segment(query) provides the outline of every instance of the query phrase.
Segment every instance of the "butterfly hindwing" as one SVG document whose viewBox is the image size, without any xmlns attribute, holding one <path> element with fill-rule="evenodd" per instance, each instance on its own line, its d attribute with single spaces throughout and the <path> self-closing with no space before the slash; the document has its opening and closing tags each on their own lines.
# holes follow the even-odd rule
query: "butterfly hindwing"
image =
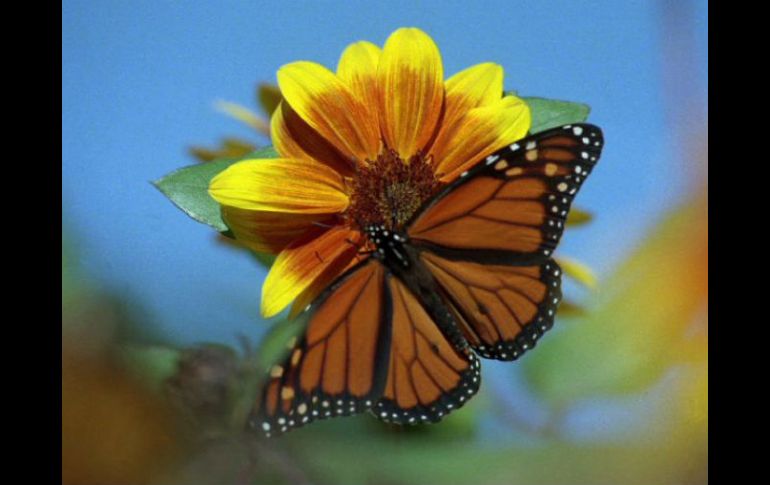
<svg viewBox="0 0 770 485">
<path fill-rule="evenodd" d="M 422 253 L 421 259 L 438 283 L 445 303 L 452 311 L 455 321 L 462 330 L 470 346 L 482 357 L 507 361 L 514 360 L 533 347 L 542 334 L 551 328 L 561 295 L 561 271 L 556 262 L 551 259 L 537 265 L 516 266 L 512 265 L 492 265 L 444 258 L 427 251 Z"/>
<path fill-rule="evenodd" d="M 556 128 L 530 136 L 489 156 L 450 184 L 417 213 L 408 227 L 407 233 L 413 242 L 424 247 L 441 249 L 445 254 L 466 257 L 470 255 L 484 262 L 519 263 L 538 263 L 551 255 L 561 237 L 568 212 L 575 195 L 599 158 L 604 141 L 600 128 L 587 124 L 575 124 Z"/>
<path fill-rule="evenodd" d="M 350 270 L 329 287 L 299 318 L 307 318 L 304 333 L 295 341 L 290 343 L 290 350 L 282 362 L 271 367 L 257 406 L 249 421 L 252 427 L 262 430 L 268 436 L 278 434 L 318 419 L 355 414 L 369 409 L 382 394 L 387 376 L 390 341 L 390 295 L 385 283 L 387 270 L 379 261 L 369 259 Z"/>
<path fill-rule="evenodd" d="M 393 308 L 392 315 L 392 341 L 388 369 L 388 376 L 382 399 L 373 407 L 372 412 L 383 421 L 401 424 L 413 424 L 438 421 L 453 410 L 459 408 L 478 391 L 480 383 L 480 368 L 478 358 L 467 348 L 460 350 L 446 338 L 424 307 L 403 282 L 394 276 L 388 279 Z"/>
</svg>

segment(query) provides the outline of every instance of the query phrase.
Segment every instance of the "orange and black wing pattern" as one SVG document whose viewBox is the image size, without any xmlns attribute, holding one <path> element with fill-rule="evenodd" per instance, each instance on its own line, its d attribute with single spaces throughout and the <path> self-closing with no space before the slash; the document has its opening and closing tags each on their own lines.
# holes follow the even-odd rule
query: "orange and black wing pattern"
<svg viewBox="0 0 770 485">
<path fill-rule="evenodd" d="M 489 156 L 446 187 L 415 216 L 408 227 L 408 234 L 413 244 L 442 249 L 444 254 L 465 258 L 474 257 L 480 262 L 511 264 L 538 263 L 551 255 L 559 241 L 573 198 L 599 158 L 603 143 L 603 135 L 598 127 L 587 124 L 573 124 L 545 131 L 519 141 Z"/>
<path fill-rule="evenodd" d="M 355 414 L 370 409 L 382 394 L 386 383 L 389 359 L 391 320 L 391 303 L 386 281 L 387 270 L 380 262 L 371 258 L 350 270 L 333 283 L 300 317 L 307 319 L 303 335 L 289 346 L 290 350 L 283 362 L 268 369 L 267 381 L 249 421 L 251 427 L 260 430 L 267 436 L 276 435 L 318 419 Z"/>
<path fill-rule="evenodd" d="M 604 137 L 599 128 L 588 124 L 575 124 L 556 128 L 533 135 L 498 151 L 471 169 L 447 187 L 418 213 L 407 231 L 411 243 L 419 250 L 421 261 L 439 285 L 442 298 L 471 347 L 482 357 L 500 360 L 514 360 L 533 347 L 544 332 L 551 328 L 561 295 L 561 270 L 551 256 L 559 241 L 574 197 L 600 156 Z"/>
<path fill-rule="evenodd" d="M 422 261 L 438 283 L 445 305 L 450 308 L 455 321 L 461 329 L 470 346 L 484 358 L 508 361 L 514 360 L 533 347 L 541 336 L 552 327 L 556 310 L 561 299 L 560 280 L 561 271 L 557 263 L 549 259 L 537 265 L 516 266 L 512 265 L 494 265 L 448 259 L 427 251 L 421 254 Z"/>
<path fill-rule="evenodd" d="M 371 256 L 336 280 L 302 315 L 306 328 L 280 365 L 273 365 L 249 423 L 269 437 L 318 419 L 370 411 L 382 420 L 400 424 L 434 423 L 469 400 L 481 385 L 479 357 L 512 361 L 531 348 L 552 324 L 561 295 L 561 271 L 551 256 L 560 239 L 573 198 L 599 158 L 603 141 L 601 130 L 591 124 L 573 124 L 538 133 L 494 153 L 444 188 L 413 217 L 403 233 L 396 234 L 375 226 L 367 228 L 377 249 Z"/>
<path fill-rule="evenodd" d="M 372 413 L 385 422 L 400 424 L 414 424 L 439 421 L 447 414 L 460 407 L 477 392 L 480 384 L 480 367 L 478 359 L 467 346 L 461 350 L 444 335 L 423 305 L 396 276 L 388 277 L 388 285 L 392 303 L 392 333 L 390 354 L 387 366 L 388 374 L 383 396 L 372 409 Z"/>
</svg>

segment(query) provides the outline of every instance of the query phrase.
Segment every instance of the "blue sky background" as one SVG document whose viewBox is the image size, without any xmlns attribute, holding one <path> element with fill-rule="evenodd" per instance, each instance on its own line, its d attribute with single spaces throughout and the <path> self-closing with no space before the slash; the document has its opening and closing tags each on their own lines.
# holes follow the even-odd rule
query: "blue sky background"
<svg viewBox="0 0 770 485">
<path fill-rule="evenodd" d="M 681 134 L 698 131 L 705 121 L 682 115 L 684 105 L 695 105 L 705 115 L 707 82 L 707 2 L 593 1 L 384 1 L 362 6 L 364 2 L 320 1 L 245 2 L 97 1 L 66 0 L 62 5 L 62 198 L 65 233 L 71 239 L 82 267 L 105 289 L 130 298 L 171 339 L 185 344 L 204 340 L 234 343 L 237 331 L 255 338 L 268 327 L 257 315 L 263 271 L 249 257 L 215 243 L 211 230 L 187 218 L 148 183 L 179 167 L 194 163 L 185 150 L 191 144 L 215 145 L 222 136 L 233 134 L 260 141 L 250 130 L 214 111 L 212 101 L 222 98 L 253 107 L 255 83 L 275 80 L 275 70 L 282 64 L 301 59 L 318 61 L 333 68 L 346 44 L 365 38 L 381 45 L 392 31 L 401 26 L 418 26 L 430 34 L 441 50 L 447 75 L 482 61 L 495 61 L 505 68 L 507 88 L 529 95 L 580 101 L 593 106 L 590 120 L 605 129 L 606 147 L 601 162 L 579 195 L 576 205 L 596 213 L 594 224 L 566 233 L 559 253 L 586 260 L 600 275 L 609 273 L 664 210 L 683 198 L 689 185 L 680 160 Z M 666 49 L 677 36 L 692 40 L 695 57 L 674 65 L 687 73 L 669 80 L 663 75 Z M 670 8 L 691 8 L 691 23 L 679 24 Z"/>
</svg>

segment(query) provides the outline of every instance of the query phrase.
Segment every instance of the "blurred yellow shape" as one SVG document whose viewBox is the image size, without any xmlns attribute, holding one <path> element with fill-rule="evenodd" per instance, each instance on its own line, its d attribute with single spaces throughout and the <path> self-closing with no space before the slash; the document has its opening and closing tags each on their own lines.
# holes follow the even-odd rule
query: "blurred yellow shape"
<svg viewBox="0 0 770 485">
<path fill-rule="evenodd" d="M 215 103 L 215 107 L 220 111 L 246 124 L 261 133 L 269 135 L 270 130 L 268 122 L 260 117 L 249 109 L 239 104 L 223 100 L 219 100 Z"/>
<path fill-rule="evenodd" d="M 656 383 L 666 371 L 681 362 L 705 362 L 707 337 L 704 330 L 699 331 L 692 326 L 699 323 L 703 329 L 708 296 L 708 245 L 707 196 L 704 192 L 669 214 L 615 273 L 596 290 L 594 302 L 587 304 L 588 314 L 567 327 L 557 328 L 538 345 L 538 349 L 523 361 L 524 371 L 534 390 L 553 403 L 566 403 L 580 398 L 606 396 L 638 392 Z"/>
<path fill-rule="evenodd" d="M 573 207 L 568 214 L 566 222 L 566 226 L 578 226 L 586 224 L 593 220 L 593 214 L 589 212 L 576 207 Z"/>
<path fill-rule="evenodd" d="M 597 279 L 590 267 L 579 261 L 570 258 L 558 257 L 557 262 L 565 274 L 585 286 L 591 289 L 595 289 L 597 284 Z"/>
<path fill-rule="evenodd" d="M 256 145 L 250 143 L 236 138 L 224 138 L 218 148 L 209 148 L 198 146 L 193 146 L 189 148 L 190 154 L 200 161 L 205 162 L 216 160 L 222 158 L 240 158 L 244 157 L 257 149 Z"/>
</svg>

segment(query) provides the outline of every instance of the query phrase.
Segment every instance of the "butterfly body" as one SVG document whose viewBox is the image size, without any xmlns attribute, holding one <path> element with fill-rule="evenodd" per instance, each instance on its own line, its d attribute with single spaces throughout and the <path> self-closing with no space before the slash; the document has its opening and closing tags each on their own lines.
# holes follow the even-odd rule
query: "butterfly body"
<svg viewBox="0 0 770 485">
<path fill-rule="evenodd" d="M 270 435 L 319 419 L 369 410 L 381 420 L 401 424 L 434 422 L 463 405 L 477 392 L 481 380 L 479 357 L 508 361 L 521 357 L 552 326 L 561 295 L 561 270 L 551 256 L 560 238 L 572 200 L 598 158 L 603 141 L 600 129 L 589 124 L 558 127 L 521 140 L 487 157 L 428 199 L 402 228 L 371 223 L 361 228 L 369 244 L 370 256 L 333 282 L 302 315 L 306 328 L 281 365 L 273 366 L 250 423 Z"/>
<path fill-rule="evenodd" d="M 414 264 L 414 260 L 407 252 L 407 248 L 409 241 L 408 235 L 404 232 L 389 230 L 383 225 L 370 225 L 365 228 L 364 232 L 368 235 L 369 241 L 373 244 L 375 248 L 372 253 L 374 258 L 379 259 L 383 264 L 392 269 L 400 270 L 402 269 L 407 270 Z"/>
<path fill-rule="evenodd" d="M 370 226 L 366 230 L 376 248 L 373 252 L 373 258 L 381 262 L 387 269 L 387 278 L 394 277 L 403 283 L 410 292 L 418 297 L 432 319 L 453 346 L 464 351 L 468 345 L 451 312 L 445 305 L 440 295 L 440 289 L 435 279 L 420 258 L 420 247 L 412 243 L 406 233 L 390 231 L 382 226 Z"/>
</svg>

